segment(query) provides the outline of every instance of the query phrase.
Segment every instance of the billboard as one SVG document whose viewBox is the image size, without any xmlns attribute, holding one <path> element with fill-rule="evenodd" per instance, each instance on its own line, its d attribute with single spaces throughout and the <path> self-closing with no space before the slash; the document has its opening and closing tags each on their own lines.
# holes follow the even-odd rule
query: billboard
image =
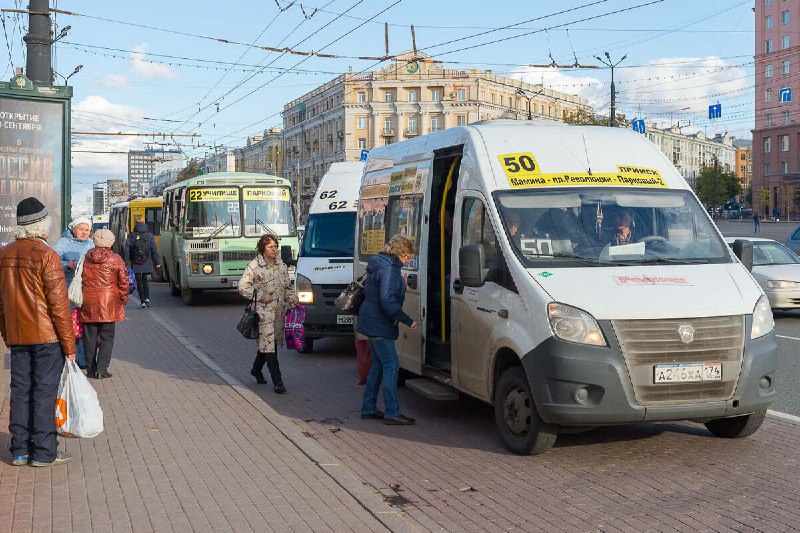
<svg viewBox="0 0 800 533">
<path fill-rule="evenodd" d="M 50 242 L 57 240 L 70 215 L 68 198 L 69 188 L 69 169 L 64 167 L 68 161 L 68 138 L 65 138 L 67 129 L 69 99 L 51 99 L 53 91 L 46 87 L 34 88 L 26 78 L 20 76 L 12 80 L 11 89 L 30 88 L 22 94 L 12 94 L 19 91 L 4 90 L 8 85 L 0 86 L 0 247 L 13 240 L 13 231 L 16 224 L 16 206 L 19 201 L 30 196 L 36 197 L 46 206 L 51 216 Z M 20 83 L 14 83 L 19 77 Z"/>
</svg>

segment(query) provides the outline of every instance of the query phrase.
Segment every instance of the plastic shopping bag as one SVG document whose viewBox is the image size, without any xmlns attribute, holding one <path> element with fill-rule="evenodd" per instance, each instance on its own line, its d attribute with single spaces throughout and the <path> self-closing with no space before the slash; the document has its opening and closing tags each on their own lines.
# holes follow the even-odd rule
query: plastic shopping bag
<svg viewBox="0 0 800 533">
<path fill-rule="evenodd" d="M 299 304 L 294 307 L 287 310 L 285 317 L 285 335 L 286 345 L 288 349 L 304 350 L 305 344 L 305 335 L 303 323 L 306 317 L 305 307 Z"/>
<path fill-rule="evenodd" d="M 67 360 L 63 369 L 55 406 L 55 420 L 57 432 L 60 436 L 71 437 L 92 438 L 100 434 L 104 430 L 103 419 L 103 413 L 95 390 L 81 371 L 75 361 Z"/>
<path fill-rule="evenodd" d="M 127 271 L 129 286 L 129 294 L 133 294 L 133 293 L 136 289 L 136 283 L 135 274 L 131 268 L 127 267 L 126 266 Z"/>
<path fill-rule="evenodd" d="M 83 302 L 82 283 L 82 274 L 84 265 L 85 255 L 78 260 L 74 277 L 68 288 L 68 297 L 71 304 L 76 307 L 81 307 Z"/>
</svg>

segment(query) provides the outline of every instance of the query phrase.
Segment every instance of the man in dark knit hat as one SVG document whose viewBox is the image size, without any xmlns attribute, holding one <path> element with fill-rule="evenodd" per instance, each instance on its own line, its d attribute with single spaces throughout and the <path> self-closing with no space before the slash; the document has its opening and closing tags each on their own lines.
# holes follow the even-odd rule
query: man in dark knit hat
<svg viewBox="0 0 800 533">
<path fill-rule="evenodd" d="M 46 207 L 36 198 L 28 197 L 17 205 L 17 226 L 14 232 L 15 241 L 0 249 L 0 332 L 5 343 L 11 349 L 11 386 L 9 431 L 11 435 L 12 464 L 16 466 L 27 465 L 43 467 L 70 462 L 71 456 L 57 450 L 57 439 L 54 409 L 60 378 L 66 358 L 75 360 L 76 347 L 64 273 L 59 256 L 46 242 L 50 221 Z"/>
</svg>

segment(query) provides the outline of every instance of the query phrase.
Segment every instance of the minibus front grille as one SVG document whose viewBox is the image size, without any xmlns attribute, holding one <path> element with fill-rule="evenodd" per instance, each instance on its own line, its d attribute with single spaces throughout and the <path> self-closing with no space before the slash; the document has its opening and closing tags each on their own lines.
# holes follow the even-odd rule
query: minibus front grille
<svg viewBox="0 0 800 533">
<path fill-rule="evenodd" d="M 347 284 L 321 284 L 319 287 L 319 297 L 322 305 L 329 307 L 334 307 L 336 298 L 342 293 L 347 286 Z"/>
<path fill-rule="evenodd" d="M 190 254 L 190 262 L 194 263 L 207 262 L 214 262 L 218 261 L 218 252 L 194 252 Z"/>
<path fill-rule="evenodd" d="M 618 320 L 611 322 L 622 350 L 637 401 L 641 405 L 655 405 L 669 403 L 696 403 L 731 399 L 738 380 L 744 348 L 744 316 L 728 316 L 679 319 L 640 320 Z M 655 364 L 722 363 L 722 376 L 720 380 L 694 382 L 654 383 Z"/>
<path fill-rule="evenodd" d="M 256 257 L 256 251 L 222 251 L 222 261 L 249 261 Z"/>
</svg>

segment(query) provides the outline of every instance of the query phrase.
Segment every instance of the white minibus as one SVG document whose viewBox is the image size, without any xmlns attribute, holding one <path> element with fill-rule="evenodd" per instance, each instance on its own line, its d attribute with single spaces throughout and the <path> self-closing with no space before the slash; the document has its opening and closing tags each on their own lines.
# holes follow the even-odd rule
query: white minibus
<svg viewBox="0 0 800 533">
<path fill-rule="evenodd" d="M 449 129 L 371 150 L 360 188 L 354 279 L 364 273 L 368 261 L 393 234 L 404 233 L 415 243 L 417 254 L 402 270 L 408 286 L 404 310 L 421 325 L 418 331 L 403 327 L 397 345 L 402 370 L 418 377 L 406 380 L 407 386 L 432 398 L 453 399 L 455 390 L 493 404 L 498 428 L 507 447 L 518 454 L 542 454 L 554 444 L 557 434 L 604 425 L 657 421 L 690 420 L 701 422 L 717 437 L 745 437 L 758 429 L 774 396 L 777 361 L 773 319 L 768 300 L 751 275 L 752 247 L 742 240 L 731 250 L 685 180 L 657 147 L 640 134 L 625 129 L 493 120 Z"/>
<path fill-rule="evenodd" d="M 354 244 L 354 235 L 359 187 L 364 166 L 364 162 L 336 162 L 331 164 L 328 170 L 321 180 L 309 210 L 305 233 L 300 245 L 295 286 L 299 301 L 306 307 L 306 318 L 304 322 L 306 341 L 301 352 L 313 351 L 314 340 L 322 337 L 353 336 L 353 315 L 341 312 L 334 306 L 334 301 L 352 280 Z"/>
</svg>

